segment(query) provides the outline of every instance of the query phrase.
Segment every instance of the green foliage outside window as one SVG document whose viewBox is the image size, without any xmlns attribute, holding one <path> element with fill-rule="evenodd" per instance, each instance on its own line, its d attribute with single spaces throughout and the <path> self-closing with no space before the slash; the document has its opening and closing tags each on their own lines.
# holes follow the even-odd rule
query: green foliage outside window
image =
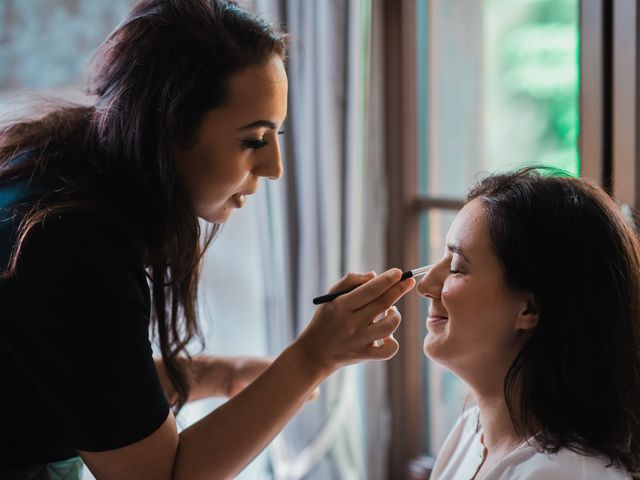
<svg viewBox="0 0 640 480">
<path fill-rule="evenodd" d="M 498 104 L 496 112 L 498 118 L 492 117 L 497 129 L 512 124 L 515 116 L 524 114 L 528 121 L 514 121 L 520 129 L 529 130 L 524 135 L 533 136 L 527 144 L 526 153 L 517 142 L 518 133 L 497 137 L 503 140 L 499 148 L 503 152 L 509 152 L 509 145 L 504 145 L 504 141 L 509 142 L 509 136 L 516 139 L 512 146 L 518 163 L 538 163 L 551 165 L 578 175 L 580 163 L 577 145 L 579 129 L 578 97 L 579 87 L 579 62 L 578 0 L 486 0 L 488 27 L 498 27 L 494 42 L 486 47 L 495 49 L 491 55 L 495 55 L 493 79 L 496 85 L 491 86 Z M 503 159 L 498 166 L 505 166 Z"/>
</svg>

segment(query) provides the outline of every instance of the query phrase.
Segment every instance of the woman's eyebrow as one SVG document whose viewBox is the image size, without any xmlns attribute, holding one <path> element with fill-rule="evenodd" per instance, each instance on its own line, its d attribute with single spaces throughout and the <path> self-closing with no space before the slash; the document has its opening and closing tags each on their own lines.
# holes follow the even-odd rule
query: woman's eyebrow
<svg viewBox="0 0 640 480">
<path fill-rule="evenodd" d="M 451 244 L 447 244 L 447 249 L 452 252 L 459 255 L 465 260 L 469 263 L 471 263 L 469 259 L 465 255 L 461 247 L 457 245 Z"/>
<path fill-rule="evenodd" d="M 262 128 L 275 129 L 276 125 L 272 122 L 267 120 L 258 120 L 242 127 L 238 128 L 238 130 L 245 130 L 257 128 Z"/>
</svg>

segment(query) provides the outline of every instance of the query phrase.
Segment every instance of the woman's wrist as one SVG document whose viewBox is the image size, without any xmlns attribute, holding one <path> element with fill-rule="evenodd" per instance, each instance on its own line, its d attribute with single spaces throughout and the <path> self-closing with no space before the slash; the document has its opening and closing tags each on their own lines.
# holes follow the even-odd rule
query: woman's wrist
<svg viewBox="0 0 640 480">
<path fill-rule="evenodd" d="M 322 362 L 319 355 L 316 354 L 310 346 L 306 344 L 303 337 L 298 337 L 282 354 L 289 356 L 291 360 L 291 364 L 296 366 L 302 374 L 314 381 L 314 386 L 321 382 L 333 373 L 337 369 L 327 364 Z"/>
</svg>

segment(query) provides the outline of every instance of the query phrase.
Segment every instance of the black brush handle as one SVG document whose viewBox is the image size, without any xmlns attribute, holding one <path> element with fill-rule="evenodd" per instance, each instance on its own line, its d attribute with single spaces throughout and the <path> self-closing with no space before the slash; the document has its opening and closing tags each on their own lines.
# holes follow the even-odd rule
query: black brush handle
<svg viewBox="0 0 640 480">
<path fill-rule="evenodd" d="M 342 295 L 348 293 L 352 291 L 360 285 L 347 288 L 331 293 L 320 296 L 313 299 L 313 304 L 318 305 L 329 302 Z M 404 271 L 401 277 L 401 281 L 412 277 L 413 275 L 412 271 Z"/>
<path fill-rule="evenodd" d="M 360 285 L 347 288 L 331 293 L 320 296 L 313 299 L 313 304 L 318 305 L 329 302 L 342 295 L 348 293 L 352 291 Z"/>
</svg>

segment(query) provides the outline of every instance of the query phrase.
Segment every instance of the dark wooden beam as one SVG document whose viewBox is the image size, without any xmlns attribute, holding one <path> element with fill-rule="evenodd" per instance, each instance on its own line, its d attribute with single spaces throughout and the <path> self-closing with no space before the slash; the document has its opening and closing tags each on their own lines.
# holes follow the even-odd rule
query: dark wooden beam
<svg viewBox="0 0 640 480">
<path fill-rule="evenodd" d="M 616 200 L 628 206 L 627 211 L 637 213 L 640 205 L 640 177 L 638 129 L 639 93 L 638 87 L 639 69 L 638 54 L 639 48 L 638 39 L 638 0 L 616 0 L 613 4 L 613 116 L 612 120 L 613 142 L 612 158 L 613 194 Z"/>
<path fill-rule="evenodd" d="M 611 4 L 602 0 L 580 0 L 580 129 L 579 146 L 581 165 L 580 175 L 600 186 L 610 189 L 611 175 L 611 71 L 612 66 L 611 49 Z"/>
<path fill-rule="evenodd" d="M 413 202 L 413 209 L 418 212 L 423 212 L 432 209 L 438 209 L 458 211 L 464 206 L 466 200 L 453 198 L 446 198 L 423 196 L 417 196 Z"/>
<path fill-rule="evenodd" d="M 387 262 L 389 266 L 409 266 L 418 264 L 418 216 L 412 208 L 417 194 L 417 118 L 415 0 L 384 0 L 385 86 L 386 133 L 385 142 L 389 191 L 389 209 Z M 422 355 L 419 350 L 403 348 L 388 365 L 389 379 L 388 383 L 391 406 L 391 445 L 389 463 L 389 479 L 407 479 L 410 461 L 422 453 L 422 432 L 423 398 L 421 385 L 422 371 Z M 414 299 L 402 301 L 399 305 L 404 320 L 395 336 L 402 345 L 408 345 L 420 335 L 419 314 L 419 304 Z"/>
</svg>

